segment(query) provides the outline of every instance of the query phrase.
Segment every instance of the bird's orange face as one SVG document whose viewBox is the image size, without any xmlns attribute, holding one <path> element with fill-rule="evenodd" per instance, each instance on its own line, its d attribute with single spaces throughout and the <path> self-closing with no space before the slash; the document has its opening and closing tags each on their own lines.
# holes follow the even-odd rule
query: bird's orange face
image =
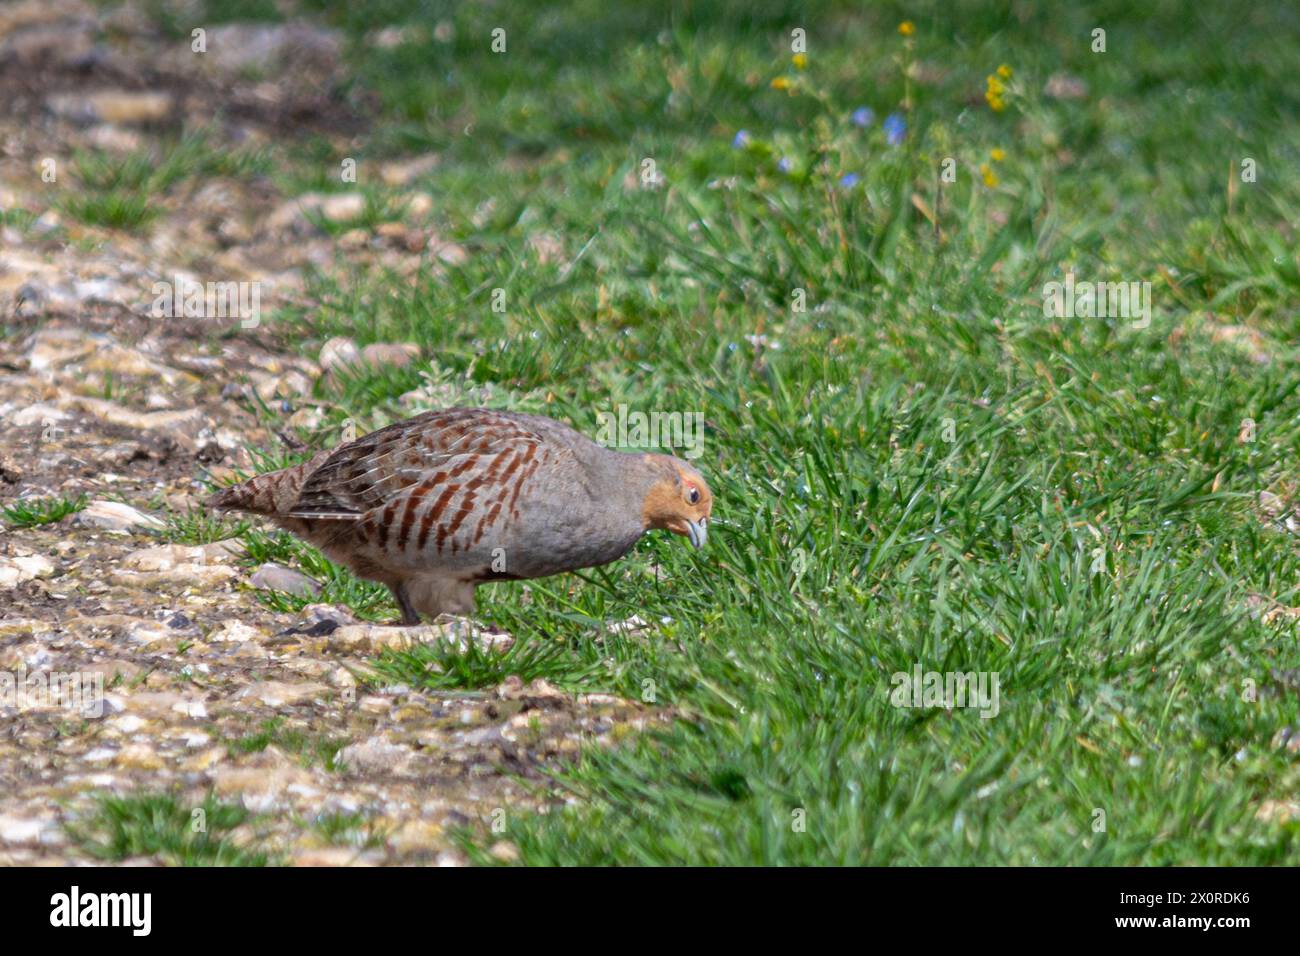
<svg viewBox="0 0 1300 956">
<path fill-rule="evenodd" d="M 653 484 L 645 499 L 643 515 L 647 528 L 662 529 L 688 537 L 696 548 L 702 547 L 707 539 L 707 528 L 712 509 L 713 496 L 702 476 L 689 464 L 669 456 L 656 456 L 663 467 L 664 477 Z"/>
</svg>

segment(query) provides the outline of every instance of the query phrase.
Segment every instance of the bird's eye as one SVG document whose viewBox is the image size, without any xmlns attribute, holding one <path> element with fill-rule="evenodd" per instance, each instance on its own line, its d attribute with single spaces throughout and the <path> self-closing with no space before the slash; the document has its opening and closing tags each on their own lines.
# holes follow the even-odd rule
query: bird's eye
<svg viewBox="0 0 1300 956">
<path fill-rule="evenodd" d="M 697 504 L 701 498 L 699 489 L 694 487 L 690 487 L 688 492 L 687 499 L 690 504 Z"/>
</svg>

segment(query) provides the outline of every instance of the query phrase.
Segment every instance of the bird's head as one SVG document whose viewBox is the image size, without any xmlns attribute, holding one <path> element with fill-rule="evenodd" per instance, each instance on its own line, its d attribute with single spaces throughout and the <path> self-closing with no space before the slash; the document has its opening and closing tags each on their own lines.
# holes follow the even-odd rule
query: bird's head
<svg viewBox="0 0 1300 956">
<path fill-rule="evenodd" d="M 646 462 L 652 466 L 654 478 L 644 499 L 643 518 L 647 529 L 662 529 L 688 537 L 696 548 L 703 547 L 707 538 L 707 526 L 711 514 L 713 497 L 705 481 L 698 471 L 684 461 L 668 455 L 645 455 Z"/>
</svg>

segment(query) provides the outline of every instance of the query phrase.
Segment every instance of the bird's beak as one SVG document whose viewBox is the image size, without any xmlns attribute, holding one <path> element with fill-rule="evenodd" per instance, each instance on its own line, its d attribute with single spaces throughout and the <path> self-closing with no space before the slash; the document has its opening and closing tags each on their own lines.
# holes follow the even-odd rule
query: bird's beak
<svg viewBox="0 0 1300 956">
<path fill-rule="evenodd" d="M 707 540 L 707 519 L 703 519 L 697 522 L 688 519 L 686 523 L 689 537 L 692 545 L 698 549 L 703 547 Z"/>
</svg>

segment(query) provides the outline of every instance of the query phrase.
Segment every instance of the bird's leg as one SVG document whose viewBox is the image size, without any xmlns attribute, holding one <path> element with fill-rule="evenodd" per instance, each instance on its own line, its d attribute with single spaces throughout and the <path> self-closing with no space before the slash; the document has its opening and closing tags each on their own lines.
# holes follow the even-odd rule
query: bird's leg
<svg viewBox="0 0 1300 956">
<path fill-rule="evenodd" d="M 414 609 L 408 596 L 405 583 L 388 584 L 402 613 L 401 626 L 415 626 L 421 623 L 420 617 Z"/>
</svg>

